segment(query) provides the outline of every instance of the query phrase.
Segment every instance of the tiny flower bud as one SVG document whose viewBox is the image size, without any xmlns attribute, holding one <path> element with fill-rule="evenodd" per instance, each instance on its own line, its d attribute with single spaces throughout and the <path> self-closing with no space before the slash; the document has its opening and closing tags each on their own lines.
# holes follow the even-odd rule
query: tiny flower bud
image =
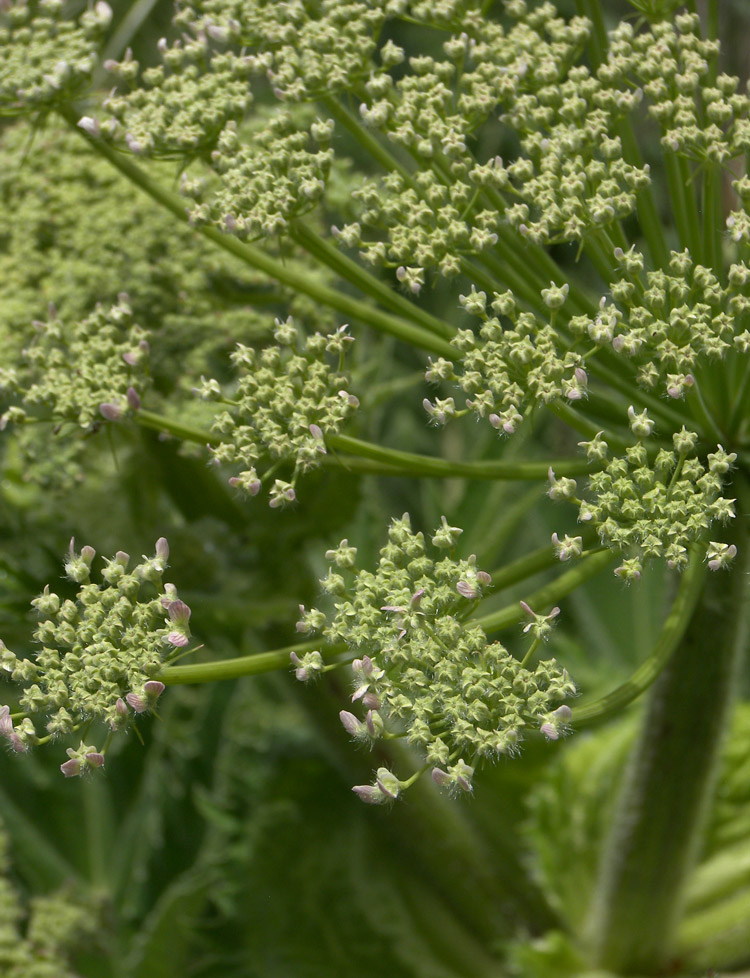
<svg viewBox="0 0 750 978">
<path fill-rule="evenodd" d="M 122 410 L 120 406 L 114 403 L 103 403 L 99 405 L 99 411 L 106 420 L 111 421 L 115 421 L 119 420 L 122 414 Z"/>
</svg>

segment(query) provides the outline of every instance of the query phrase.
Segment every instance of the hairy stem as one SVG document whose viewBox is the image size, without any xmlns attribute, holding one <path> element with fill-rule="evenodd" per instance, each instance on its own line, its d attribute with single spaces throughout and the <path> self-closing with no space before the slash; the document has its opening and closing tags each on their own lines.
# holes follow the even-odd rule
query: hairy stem
<svg viewBox="0 0 750 978">
<path fill-rule="evenodd" d="M 572 722 L 577 729 L 616 714 L 645 691 L 655 680 L 671 657 L 676 647 L 683 638 L 702 588 L 706 571 L 706 565 L 699 552 L 695 550 L 686 569 L 681 576 L 677 594 L 654 647 L 646 659 L 626 682 L 604 696 L 592 702 L 574 708 Z"/>
<path fill-rule="evenodd" d="M 639 739 L 626 772 L 615 821 L 603 854 L 601 874 L 590 920 L 590 935 L 598 965 L 625 974 L 652 974 L 667 965 L 684 903 L 685 880 L 697 857 L 702 830 L 715 779 L 722 736 L 732 698 L 737 665 L 747 637 L 748 587 L 747 566 L 736 566 L 729 580 L 718 573 L 709 577 L 685 629 L 685 635 L 653 687 Z M 748 485 L 746 476 L 739 474 L 735 480 L 740 515 L 731 532 L 747 565 L 748 519 Z"/>
</svg>

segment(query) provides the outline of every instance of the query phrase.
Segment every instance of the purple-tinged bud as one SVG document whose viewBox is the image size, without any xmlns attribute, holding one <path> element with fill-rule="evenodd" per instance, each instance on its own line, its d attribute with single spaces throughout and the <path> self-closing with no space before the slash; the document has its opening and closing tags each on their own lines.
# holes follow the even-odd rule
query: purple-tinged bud
<svg viewBox="0 0 750 978">
<path fill-rule="evenodd" d="M 431 775 L 433 782 L 440 787 L 446 787 L 450 786 L 452 779 L 450 775 L 445 771 L 439 768 L 433 768 Z"/>
<path fill-rule="evenodd" d="M 83 766 L 83 761 L 79 758 L 70 758 L 69 760 L 60 765 L 60 769 L 66 778 L 77 776 L 81 774 Z"/>
<path fill-rule="evenodd" d="M 169 547 L 167 539 L 165 537 L 161 537 L 156 541 L 155 548 L 155 553 L 157 558 L 166 565 L 169 557 Z"/>
<path fill-rule="evenodd" d="M 424 588 L 420 588 L 411 596 L 410 604 L 412 608 L 418 608 L 425 593 L 426 593 Z"/>
<path fill-rule="evenodd" d="M 166 637 L 167 642 L 177 648 L 183 648 L 189 644 L 189 637 L 178 631 L 170 631 Z"/>
<path fill-rule="evenodd" d="M 340 390 L 338 393 L 341 398 L 348 403 L 349 406 L 353 408 L 358 408 L 360 404 L 359 399 L 353 394 L 345 390 Z"/>
<path fill-rule="evenodd" d="M 122 358 L 124 362 L 128 365 L 132 367 L 136 366 L 140 358 L 137 353 L 131 352 L 127 352 L 122 354 Z"/>
<path fill-rule="evenodd" d="M 383 794 L 378 786 L 368 785 L 358 785 L 352 787 L 352 791 L 364 802 L 368 804 L 382 804 L 387 800 L 387 796 Z"/>
<path fill-rule="evenodd" d="M 94 548 L 90 546 L 86 545 L 81 548 L 80 557 L 90 568 L 93 560 L 96 556 L 96 552 Z"/>
<path fill-rule="evenodd" d="M 380 767 L 376 773 L 376 785 L 387 799 L 395 800 L 399 794 L 401 785 L 399 779 L 390 771 L 384 767 Z"/>
<path fill-rule="evenodd" d="M 548 739 L 553 741 L 559 739 L 559 732 L 553 724 L 549 722 L 545 722 L 541 727 L 541 731 Z"/>
<path fill-rule="evenodd" d="M 362 723 L 353 713 L 341 710 L 339 716 L 341 722 L 347 732 L 353 737 L 358 738 L 362 736 L 363 727 Z"/>
<path fill-rule="evenodd" d="M 298 681 L 305 682 L 311 678 L 309 670 L 303 665 L 302 661 L 295 652 L 290 652 L 290 660 L 295 668 L 295 676 Z"/>
<path fill-rule="evenodd" d="M 154 703 L 166 688 L 163 682 L 156 680 L 149 680 L 144 685 L 144 692 L 149 700 Z"/>
<path fill-rule="evenodd" d="M 104 418 L 109 421 L 116 421 L 120 419 L 122 414 L 122 409 L 118 404 L 112 403 L 103 403 L 99 405 L 99 411 Z"/>
<path fill-rule="evenodd" d="M 382 705 L 380 698 L 375 693 L 369 692 L 362 697 L 362 704 L 369 710 L 374 710 L 376 711 L 380 709 Z"/>
<path fill-rule="evenodd" d="M 143 713 L 147 711 L 148 706 L 145 700 L 141 697 L 134 693 L 131 692 L 126 694 L 125 698 L 127 702 L 136 713 Z"/>
<path fill-rule="evenodd" d="M 476 576 L 478 583 L 485 587 L 490 585 L 492 581 L 491 575 L 485 571 L 478 571 Z"/>
<path fill-rule="evenodd" d="M 167 610 L 171 621 L 178 625 L 185 625 L 189 622 L 191 615 L 191 610 L 186 603 L 178 599 L 170 603 Z"/>
<path fill-rule="evenodd" d="M 366 715 L 365 723 L 368 734 L 373 739 L 378 739 L 384 733 L 385 725 L 380 713 L 375 710 L 369 709 Z"/>
<path fill-rule="evenodd" d="M 92 117 L 84 116 L 78 121 L 77 126 L 89 135 L 96 138 L 100 133 L 100 129 L 98 121 Z"/>
<path fill-rule="evenodd" d="M 128 712 L 127 705 L 122 698 L 118 698 L 115 705 L 115 716 L 110 719 L 109 724 L 112 729 L 116 730 L 125 724 L 128 718 Z"/>
<path fill-rule="evenodd" d="M 85 755 L 86 764 L 90 767 L 97 768 L 103 766 L 105 761 L 105 758 L 103 754 L 98 752 L 90 752 Z"/>
<path fill-rule="evenodd" d="M 475 599 L 478 595 L 476 588 L 471 583 L 461 580 L 456 585 L 456 589 L 461 596 L 470 600 Z"/>
<path fill-rule="evenodd" d="M 133 134 L 129 132 L 125 134 L 125 140 L 130 151 L 136 155 L 140 155 L 143 151 L 144 147 L 133 135 Z"/>
</svg>

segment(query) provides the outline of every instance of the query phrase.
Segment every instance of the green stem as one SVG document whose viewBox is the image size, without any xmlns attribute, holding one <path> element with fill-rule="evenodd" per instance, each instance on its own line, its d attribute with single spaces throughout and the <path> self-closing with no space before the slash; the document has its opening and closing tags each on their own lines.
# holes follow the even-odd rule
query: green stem
<svg viewBox="0 0 750 978">
<path fill-rule="evenodd" d="M 687 208 L 685 200 L 686 189 L 682 182 L 678 160 L 674 152 L 666 150 L 663 155 L 673 215 L 681 248 L 690 250 L 690 236 L 687 217 Z M 693 253 L 693 260 L 698 261 L 697 256 Z"/>
<path fill-rule="evenodd" d="M 722 225 L 721 220 L 721 171 L 718 165 L 713 163 L 705 163 L 704 168 L 702 185 L 703 205 L 703 231 L 704 253 L 706 264 L 713 269 L 720 281 L 725 285 L 726 277 L 721 252 Z"/>
<path fill-rule="evenodd" d="M 663 227 L 654 198 L 651 185 L 637 193 L 637 211 L 640 225 L 647 243 L 653 265 L 658 268 L 667 269 L 669 262 L 669 251 L 666 244 Z M 633 166 L 641 167 L 643 163 L 630 119 L 621 120 L 618 130 L 622 143 L 624 159 Z"/>
<path fill-rule="evenodd" d="M 502 590 L 545 570 L 552 568 L 560 563 L 553 546 L 545 545 L 491 573 L 493 593 L 497 593 Z"/>
<path fill-rule="evenodd" d="M 576 5 L 579 15 L 587 17 L 592 23 L 592 30 L 588 44 L 589 51 L 594 69 L 602 63 L 605 57 L 608 45 L 608 40 L 601 7 L 599 0 L 576 0 Z"/>
<path fill-rule="evenodd" d="M 166 433 L 185 441 L 192 442 L 205 446 L 220 443 L 221 439 L 214 435 L 210 431 L 202 430 L 175 420 L 140 408 L 131 416 L 139 425 L 154 430 Z"/>
<path fill-rule="evenodd" d="M 345 452 L 387 465 L 391 469 L 398 469 L 403 474 L 447 478 L 461 477 L 490 480 L 498 479 L 519 480 L 547 480 L 550 463 L 554 466 L 556 474 L 569 476 L 593 472 L 591 463 L 584 459 L 561 459 L 552 461 L 518 462 L 507 462 L 502 460 L 461 462 L 438 458 L 387 448 L 344 435 L 333 435 L 326 438 L 327 445 L 335 451 Z"/>
<path fill-rule="evenodd" d="M 600 426 L 594 423 L 564 402 L 560 400 L 549 402 L 547 407 L 554 415 L 574 430 L 588 439 L 592 439 L 601 431 Z M 611 431 L 604 430 L 604 438 L 608 445 L 623 453 L 632 442 L 627 442 Z"/>
<path fill-rule="evenodd" d="M 291 652 L 302 653 L 317 650 L 326 661 L 346 651 L 345 645 L 327 646 L 312 642 L 305 642 L 275 650 L 230 659 L 179 666 L 167 666 L 154 676 L 167 685 L 200 684 L 255 675 L 290 668 L 290 656 Z"/>
<path fill-rule="evenodd" d="M 411 319 L 434 334 L 449 340 L 455 335 L 455 330 L 448 324 L 415 305 L 399 293 L 388 286 L 352 260 L 302 221 L 297 221 L 290 225 L 289 232 L 292 239 L 309 254 L 339 274 L 366 294 L 386 308 Z"/>
<path fill-rule="evenodd" d="M 735 567 L 729 580 L 719 573 L 710 575 L 669 663 L 654 684 L 639 738 L 626 773 L 612 829 L 605 847 L 599 881 L 592 906 L 590 933 L 598 965 L 623 974 L 652 974 L 669 965 L 676 931 L 684 906 L 685 882 L 698 854 L 702 830 L 717 771 L 721 741 L 736 684 L 736 671 L 747 637 L 746 619 L 750 605 L 747 545 L 750 537 L 747 512 L 750 489 L 745 472 L 738 472 L 734 485 L 741 501 L 740 514 L 732 531 L 744 565 Z"/>
<path fill-rule="evenodd" d="M 411 174 L 373 134 L 371 130 L 366 127 L 344 106 L 335 97 L 327 96 L 320 99 L 321 102 L 336 120 L 342 124 L 362 147 L 371 158 L 376 160 L 385 170 L 398 172 L 408 185 L 413 186 L 413 179 Z"/>
<path fill-rule="evenodd" d="M 298 266 L 287 265 L 267 254 L 264 250 L 208 225 L 200 225 L 196 229 L 201 235 L 255 269 L 275 280 L 347 316 L 358 320 L 381 332 L 394 336 L 406 343 L 445 356 L 451 356 L 454 351 L 447 341 L 436 336 L 421 326 L 408 322 L 319 282 L 313 277 L 304 273 Z M 105 158 L 130 181 L 185 224 L 190 223 L 184 199 L 156 182 L 127 156 L 101 139 L 91 136 L 77 125 L 77 113 L 64 106 L 60 111 L 66 122 L 98 153 Z"/>
<path fill-rule="evenodd" d="M 706 563 L 697 549 L 692 552 L 688 566 L 681 576 L 677 594 L 654 647 L 646 659 L 626 682 L 601 698 L 574 708 L 572 722 L 577 729 L 616 714 L 645 691 L 663 670 L 684 635 L 702 588 L 706 572 Z"/>
<path fill-rule="evenodd" d="M 553 581 L 525 597 L 524 601 L 533 608 L 540 608 L 552 605 L 575 590 L 587 580 L 596 575 L 613 562 L 615 555 L 608 550 L 604 550 L 588 556 Z M 508 628 L 525 620 L 525 614 L 517 601 L 505 607 L 476 620 L 479 625 L 488 633 Z"/>
</svg>

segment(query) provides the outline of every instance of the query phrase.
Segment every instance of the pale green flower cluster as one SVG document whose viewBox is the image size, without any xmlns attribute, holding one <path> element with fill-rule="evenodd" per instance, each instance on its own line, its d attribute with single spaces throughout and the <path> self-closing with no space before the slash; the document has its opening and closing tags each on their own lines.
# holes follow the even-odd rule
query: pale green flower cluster
<svg viewBox="0 0 750 978">
<path fill-rule="evenodd" d="M 241 237 L 268 237 L 282 234 L 287 228 L 289 221 L 314 207 L 324 192 L 333 161 L 333 151 L 329 144 L 333 133 L 333 124 L 314 120 L 307 131 L 300 127 L 298 115 L 282 110 L 271 114 L 262 126 L 239 134 L 235 123 L 227 123 L 211 156 L 213 169 L 221 176 L 215 192 L 204 192 L 202 180 L 183 179 L 181 192 L 197 201 L 189 213 L 193 224 L 212 222 Z"/>
<path fill-rule="evenodd" d="M 4 3 L 0 8 L 0 115 L 13 115 L 41 110 L 46 111 L 77 96 L 86 87 L 97 61 L 97 42 L 111 21 L 112 11 L 108 4 L 100 0 L 83 12 L 76 22 L 65 17 L 63 0 L 29 0 L 25 2 Z"/>
<path fill-rule="evenodd" d="M 0 666 L 24 688 L 19 702 L 25 714 L 17 725 L 7 706 L 0 708 L 0 733 L 16 751 L 24 751 L 43 740 L 69 735 L 84 727 L 84 736 L 92 719 L 103 720 L 114 732 L 130 723 L 129 705 L 137 714 L 151 709 L 165 686 L 152 678 L 159 671 L 169 653 L 190 643 L 190 608 L 178 598 L 174 585 L 162 583 L 170 549 L 163 537 L 156 544 L 155 554 L 130 568 L 130 555 L 121 551 L 105 562 L 100 585 L 90 579 L 95 550 L 85 545 L 78 553 L 72 540 L 65 564 L 66 578 L 79 586 L 75 600 L 58 595 L 48 587 L 31 603 L 41 617 L 33 636 L 39 648 L 32 658 L 20 658 L 0 642 Z M 62 769 L 65 776 L 74 776 L 104 764 L 104 751 L 82 743 L 78 749 L 71 748 Z M 33 716 L 43 717 L 47 735 L 37 735 Z"/>
<path fill-rule="evenodd" d="M 199 32 L 197 36 L 186 37 L 169 46 L 165 40 L 158 42 L 164 64 L 140 72 L 139 65 L 128 52 L 121 62 L 107 61 L 105 65 L 113 75 L 130 87 L 138 78 L 141 84 L 125 94 L 114 93 L 102 104 L 109 116 L 105 123 L 85 116 L 79 124 L 93 135 L 122 137 L 132 152 L 141 155 L 161 157 L 187 156 L 210 152 L 228 121 L 242 118 L 253 101 L 248 82 L 249 68 L 244 58 L 218 52 L 206 34 Z"/>
<path fill-rule="evenodd" d="M 414 532 L 408 514 L 392 522 L 375 571 L 360 570 L 356 565 L 357 550 L 345 541 L 325 555 L 332 566 L 320 585 L 333 602 L 333 612 L 301 608 L 300 633 L 319 633 L 328 643 L 344 644 L 359 657 L 351 663 L 355 687 L 352 699 L 363 707 L 363 720 L 346 711 L 341 714 L 342 724 L 356 739 L 371 743 L 382 737 L 403 736 L 423 754 L 438 784 L 451 788 L 471 789 L 471 772 L 480 761 L 515 753 L 526 732 L 536 728 L 555 740 L 571 713 L 562 701 L 576 692 L 573 682 L 552 658 L 541 662 L 533 669 L 526 669 L 498 642 L 489 642 L 481 626 L 467 616 L 491 583 L 490 576 L 476 567 L 476 558 L 461 559 L 452 555 L 461 530 L 443 521 L 428 546 L 421 532 Z M 397 795 L 403 783 L 379 771 L 377 784 L 355 789 L 366 802 L 383 802 Z M 293 658 L 299 679 L 308 679 L 322 668 L 320 656 L 309 652 L 305 659 Z M 542 627 L 534 618 L 530 628 Z"/>
<path fill-rule="evenodd" d="M 723 497 L 723 489 L 737 456 L 718 446 L 714 453 L 708 453 L 705 464 L 694 454 L 699 436 L 683 428 L 673 435 L 673 450 L 661 449 L 651 457 L 644 442 L 653 424 L 644 412 L 638 414 L 630 408 L 631 428 L 643 437 L 622 456 L 611 459 L 606 467 L 590 476 L 585 494 L 579 500 L 575 479 L 557 478 L 551 469 L 549 496 L 554 500 L 567 500 L 579 505 L 579 522 L 596 528 L 603 545 L 622 555 L 624 560 L 614 573 L 626 581 L 638 580 L 646 560 L 662 557 L 670 568 L 681 570 L 687 565 L 691 545 L 700 544 L 706 552 L 710 569 L 716 570 L 728 567 L 737 551 L 735 545 L 705 544 L 706 533 L 715 522 L 725 523 L 735 516 L 734 500 Z M 559 557 L 564 560 L 580 555 L 582 539 L 566 537 L 561 541 L 555 533 L 552 539 Z M 592 461 L 600 462 L 607 457 L 607 446 L 600 433 L 594 440 L 582 444 Z"/>
<path fill-rule="evenodd" d="M 27 907 L 11 879 L 9 844 L 5 829 L 0 825 L 0 934 L 0 972 L 4 978 L 76 978 L 69 964 L 70 950 L 85 939 L 90 940 L 96 928 L 96 916 L 69 893 L 61 892 L 32 899 Z"/>
<path fill-rule="evenodd" d="M 372 70 L 377 37 L 387 17 L 403 13 L 409 4 L 403 0 L 326 0 L 313 4 L 296 0 L 286 3 L 262 0 L 250 3 L 237 0 L 193 0 L 182 7 L 175 20 L 176 25 L 198 36 L 208 36 L 220 43 L 233 42 L 241 51 L 241 58 L 253 73 L 267 78 L 277 97 L 289 101 L 304 101 L 349 88 Z"/>
<path fill-rule="evenodd" d="M 298 474 L 315 468 L 326 453 L 325 436 L 337 432 L 360 403 L 348 389 L 348 381 L 341 371 L 346 350 L 352 340 L 345 325 L 329 335 L 315 333 L 303 338 L 292 319 L 283 321 L 277 320 L 274 332 L 276 344 L 257 351 L 240 343 L 230 356 L 239 377 L 229 397 L 216 380 L 203 378 L 195 393 L 203 399 L 220 402 L 228 408 L 213 418 L 212 430 L 218 443 L 210 449 L 217 463 L 242 466 L 240 473 L 229 480 L 232 485 L 251 497 L 260 492 L 264 478 L 269 479 L 282 462 L 293 466 L 291 481 L 275 478 L 270 491 L 270 504 L 272 508 L 282 507 L 296 500 L 295 486 Z M 255 467 L 264 459 L 271 461 L 267 472 L 260 476 Z M 330 367 L 325 357 L 337 357 L 337 370 Z"/>
<path fill-rule="evenodd" d="M 105 420 L 116 420 L 139 406 L 139 395 L 148 385 L 146 369 L 148 350 L 147 332 L 133 322 L 128 297 L 122 294 L 117 305 L 107 309 L 99 307 L 85 319 L 68 326 L 58 319 L 53 308 L 47 322 L 35 322 L 36 335 L 23 352 L 24 363 L 21 368 L 0 368 L 0 393 L 18 398 L 19 403 L 9 408 L 0 418 L 0 429 L 10 422 L 25 423 L 36 416 L 58 423 L 69 422 L 90 433 Z"/>
<path fill-rule="evenodd" d="M 579 16 L 566 23 L 551 2 L 532 8 L 516 1 L 505 6 L 518 21 L 509 30 L 472 9 L 463 15 L 460 33 L 444 43 L 445 61 L 423 56 L 409 58 L 409 70 L 396 80 L 385 69 L 406 59 L 403 51 L 387 43 L 380 52 L 384 67 L 364 84 L 367 96 L 360 109 L 364 121 L 410 151 L 420 169 L 412 176 L 400 170 L 365 183 L 357 195 L 362 207 L 358 222 L 342 229 L 346 245 L 360 247 L 363 258 L 374 263 L 438 268 L 443 275 L 460 271 L 460 255 L 482 252 L 496 244 L 498 230 L 507 223 L 531 240 L 541 242 L 576 239 L 633 211 L 636 191 L 649 183 L 648 169 L 625 163 L 616 129 L 618 121 L 636 106 L 641 95 L 628 89 L 612 91 L 581 66 L 572 67 L 589 35 L 589 22 Z M 477 161 L 472 152 L 473 134 L 496 110 L 521 140 L 521 150 L 510 164 L 497 157 Z M 379 229 L 387 240 L 368 240 L 361 227 Z"/>
<path fill-rule="evenodd" d="M 586 396 L 587 376 L 581 354 L 564 348 L 555 329 L 531 312 L 519 310 L 512 292 L 494 293 L 490 308 L 495 315 L 488 313 L 486 293 L 473 288 L 468 295 L 460 297 L 460 302 L 467 312 L 483 320 L 478 335 L 469 329 L 460 329 L 451 343 L 461 357 L 457 364 L 442 357 L 432 361 L 426 373 L 427 381 L 457 383 L 468 396 L 466 406 L 501 432 L 508 435 L 515 432 L 528 408 L 564 397 L 573 402 Z M 442 424 L 457 413 L 453 396 L 433 401 L 426 400 L 423 405 L 434 422 Z M 542 292 L 552 313 L 564 303 L 569 288 L 552 286 Z"/>
<path fill-rule="evenodd" d="M 631 22 L 623 20 L 611 34 L 607 60 L 599 70 L 599 77 L 618 87 L 624 88 L 633 83 L 640 85 L 648 104 L 648 114 L 660 125 L 662 146 L 696 161 L 724 163 L 750 148 L 750 121 L 747 117 L 750 101 L 746 94 L 738 92 L 739 78 L 722 73 L 712 77 L 719 52 L 719 41 L 703 38 L 700 17 L 695 13 L 683 12 L 651 24 L 647 30 L 638 33 Z"/>
<path fill-rule="evenodd" d="M 671 253 L 669 269 L 644 272 L 644 258 L 632 248 L 626 253 L 616 248 L 615 257 L 620 263 L 620 278 L 610 285 L 610 298 L 604 296 L 595 317 L 577 316 L 570 320 L 569 329 L 576 338 L 591 340 L 599 346 L 609 346 L 637 365 L 637 382 L 646 389 L 661 383 L 668 397 L 681 398 L 694 383 L 693 372 L 701 361 L 721 359 L 731 348 L 745 353 L 750 347 L 750 333 L 746 330 L 735 336 L 736 325 L 750 304 L 742 291 L 750 279 L 750 269 L 742 260 L 731 266 L 726 287 L 721 284 L 714 271 L 694 262 L 688 251 Z"/>
</svg>

